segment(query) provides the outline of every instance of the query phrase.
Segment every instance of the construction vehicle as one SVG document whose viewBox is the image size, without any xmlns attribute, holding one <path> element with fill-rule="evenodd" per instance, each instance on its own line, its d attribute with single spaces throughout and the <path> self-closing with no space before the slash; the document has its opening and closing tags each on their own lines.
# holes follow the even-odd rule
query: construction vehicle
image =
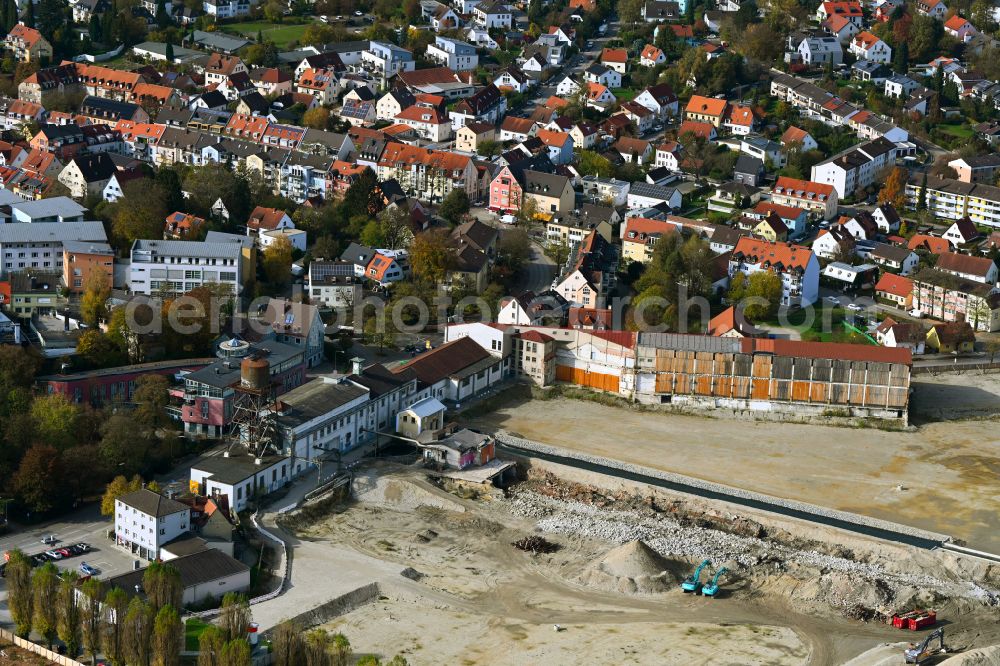
<svg viewBox="0 0 1000 666">
<path fill-rule="evenodd" d="M 710 581 L 705 583 L 702 588 L 702 595 L 704 596 L 715 597 L 719 589 L 718 582 L 721 576 L 729 570 L 725 567 L 721 567 Z"/>
<path fill-rule="evenodd" d="M 912 643 L 904 651 L 905 664 L 920 664 L 925 660 L 937 654 L 947 652 L 944 642 L 944 628 L 940 627 L 927 636 L 919 645 Z M 938 647 L 932 649 L 930 646 L 936 639 L 939 643 Z"/>
<path fill-rule="evenodd" d="M 698 566 L 694 573 L 683 581 L 681 585 L 684 592 L 697 592 L 701 586 L 700 576 L 703 569 L 707 566 L 711 566 L 711 561 L 706 559 Z"/>
</svg>

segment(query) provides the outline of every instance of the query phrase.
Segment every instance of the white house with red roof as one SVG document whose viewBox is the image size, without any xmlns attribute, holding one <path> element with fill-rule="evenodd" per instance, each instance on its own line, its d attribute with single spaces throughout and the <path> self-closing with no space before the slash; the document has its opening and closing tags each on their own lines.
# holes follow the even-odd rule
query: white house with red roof
<svg viewBox="0 0 1000 666">
<path fill-rule="evenodd" d="M 607 87 L 599 83 L 589 82 L 586 85 L 586 105 L 601 111 L 605 110 L 616 102 L 616 98 Z"/>
<path fill-rule="evenodd" d="M 570 134 L 566 132 L 541 129 L 534 135 L 545 144 L 549 158 L 555 164 L 565 164 L 573 161 L 574 140 Z"/>
<path fill-rule="evenodd" d="M 891 62 L 892 56 L 892 50 L 890 46 L 876 36 L 867 31 L 863 31 L 852 38 L 848 51 L 858 58 L 878 63 L 887 64 Z"/>
<path fill-rule="evenodd" d="M 600 63 L 614 70 L 620 74 L 624 74 L 627 72 L 628 54 L 627 50 L 622 48 L 604 48 L 601 54 Z"/>
<path fill-rule="evenodd" d="M 394 282 L 402 280 L 405 275 L 403 268 L 396 260 L 396 259 L 381 252 L 376 252 L 372 257 L 365 270 L 365 276 L 369 279 L 378 283 L 382 286 L 386 286 Z"/>
<path fill-rule="evenodd" d="M 667 83 L 661 83 L 649 87 L 634 98 L 634 102 L 643 106 L 653 112 L 660 121 L 676 116 L 679 111 L 679 104 L 678 99 L 672 88 Z"/>
<path fill-rule="evenodd" d="M 640 54 L 640 65 L 647 67 L 653 67 L 665 63 L 667 58 L 663 50 L 652 44 L 646 44 Z"/>
<path fill-rule="evenodd" d="M 843 15 L 835 14 L 822 22 L 821 27 L 832 36 L 838 39 L 841 43 L 845 43 L 861 31 L 860 26 Z"/>
<path fill-rule="evenodd" d="M 963 42 L 968 42 L 979 34 L 975 27 L 966 19 L 956 14 L 944 22 L 944 31 L 948 34 Z"/>
<path fill-rule="evenodd" d="M 251 213 L 246 226 L 248 236 L 257 236 L 266 231 L 272 231 L 286 229 L 295 229 L 294 223 L 289 215 L 281 209 L 269 208 L 261 206 L 257 206 Z"/>
<path fill-rule="evenodd" d="M 724 127 L 729 130 L 733 135 L 744 136 L 751 134 L 757 127 L 759 120 L 753 108 L 748 105 L 734 104 L 729 107 L 729 112 L 724 123 Z"/>
<path fill-rule="evenodd" d="M 449 118 L 439 108 L 421 104 L 415 104 L 405 109 L 395 116 L 395 121 L 413 128 L 420 136 L 434 142 L 439 142 L 449 139 L 452 135 L 452 124 Z"/>
<path fill-rule="evenodd" d="M 671 171 L 680 171 L 682 147 L 677 141 L 672 141 L 656 146 L 653 166 L 658 167 L 666 168 Z"/>
<path fill-rule="evenodd" d="M 748 276 L 767 269 L 782 278 L 782 293 L 781 304 L 786 306 L 797 305 L 804 307 L 813 304 L 818 298 L 820 264 L 814 253 L 806 247 L 784 242 L 772 242 L 752 237 L 741 237 L 730 257 L 729 266 L 729 275 L 731 280 L 738 272 Z"/>
<path fill-rule="evenodd" d="M 915 3 L 916 9 L 919 13 L 942 21 L 948 12 L 948 8 L 942 0 L 919 0 Z"/>
<path fill-rule="evenodd" d="M 841 16 L 846 18 L 860 27 L 863 23 L 864 17 L 861 3 L 853 0 L 845 1 L 830 1 L 821 3 L 817 11 L 817 18 L 821 21 L 826 20 L 833 16 Z"/>
<path fill-rule="evenodd" d="M 5 38 L 4 47 L 13 52 L 15 60 L 22 62 L 37 62 L 43 58 L 51 60 L 53 53 L 52 45 L 42 36 L 40 32 L 21 23 L 16 23 Z"/>
<path fill-rule="evenodd" d="M 780 138 L 780 142 L 783 147 L 787 147 L 798 144 L 800 150 L 804 152 L 817 149 L 819 145 L 809 132 L 800 128 L 793 126 L 789 126 Z"/>
</svg>

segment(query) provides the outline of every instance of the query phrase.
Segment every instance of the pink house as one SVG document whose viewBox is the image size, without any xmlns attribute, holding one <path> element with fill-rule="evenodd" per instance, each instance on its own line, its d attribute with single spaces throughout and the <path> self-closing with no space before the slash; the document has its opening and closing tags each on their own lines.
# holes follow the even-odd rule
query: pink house
<svg viewBox="0 0 1000 666">
<path fill-rule="evenodd" d="M 522 187 L 508 165 L 502 169 L 490 183 L 489 209 L 496 211 L 511 212 L 520 210 L 522 198 Z"/>
<path fill-rule="evenodd" d="M 170 377 L 179 373 L 199 370 L 212 363 L 214 359 L 204 358 L 155 362 L 78 372 L 49 375 L 38 378 L 39 385 L 48 393 L 64 395 L 71 403 L 86 403 L 95 406 L 131 402 L 137 380 L 144 375 L 156 374 Z"/>
</svg>

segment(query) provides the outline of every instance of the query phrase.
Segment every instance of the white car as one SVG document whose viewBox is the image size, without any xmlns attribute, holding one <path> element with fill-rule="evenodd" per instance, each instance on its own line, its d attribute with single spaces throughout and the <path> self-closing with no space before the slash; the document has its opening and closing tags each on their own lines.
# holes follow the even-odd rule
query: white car
<svg viewBox="0 0 1000 666">
<path fill-rule="evenodd" d="M 855 303 L 851 303 L 847 305 L 848 309 L 856 311 L 859 311 L 863 309 L 862 306 L 858 305 Z"/>
<path fill-rule="evenodd" d="M 362 11 L 358 10 L 354 12 L 354 15 L 357 17 L 361 17 L 365 14 Z"/>
<path fill-rule="evenodd" d="M 63 555 L 56 550 L 48 550 L 50 551 L 45 551 L 44 555 L 52 560 L 59 560 L 63 559 Z"/>
<path fill-rule="evenodd" d="M 840 302 L 838 298 L 833 296 L 828 296 L 823 299 L 831 303 L 835 304 L 839 304 Z"/>
</svg>

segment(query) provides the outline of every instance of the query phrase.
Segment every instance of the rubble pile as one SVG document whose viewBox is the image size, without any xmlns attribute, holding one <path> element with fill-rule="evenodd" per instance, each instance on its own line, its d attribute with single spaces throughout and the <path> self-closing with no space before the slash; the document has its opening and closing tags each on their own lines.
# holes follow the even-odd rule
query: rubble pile
<svg viewBox="0 0 1000 666">
<path fill-rule="evenodd" d="M 836 608 L 849 617 L 865 620 L 879 619 L 901 597 L 920 589 L 941 598 L 953 597 L 975 600 L 992 606 L 998 596 L 973 583 L 944 580 L 920 571 L 892 571 L 877 563 L 860 561 L 849 548 L 834 548 L 834 554 L 819 552 L 819 543 L 794 539 L 782 530 L 773 530 L 747 517 L 688 510 L 683 500 L 657 504 L 657 499 L 564 482 L 549 474 L 514 488 L 504 506 L 512 514 L 533 519 L 541 532 L 590 537 L 618 544 L 641 541 L 659 556 L 683 561 L 684 565 L 706 559 L 725 565 L 756 587 L 767 580 L 772 590 L 804 602 L 820 602 Z"/>
<path fill-rule="evenodd" d="M 553 543 L 539 536 L 527 536 L 510 544 L 521 550 L 537 554 L 540 553 L 548 554 L 556 552 L 559 548 L 558 544 Z"/>
</svg>

